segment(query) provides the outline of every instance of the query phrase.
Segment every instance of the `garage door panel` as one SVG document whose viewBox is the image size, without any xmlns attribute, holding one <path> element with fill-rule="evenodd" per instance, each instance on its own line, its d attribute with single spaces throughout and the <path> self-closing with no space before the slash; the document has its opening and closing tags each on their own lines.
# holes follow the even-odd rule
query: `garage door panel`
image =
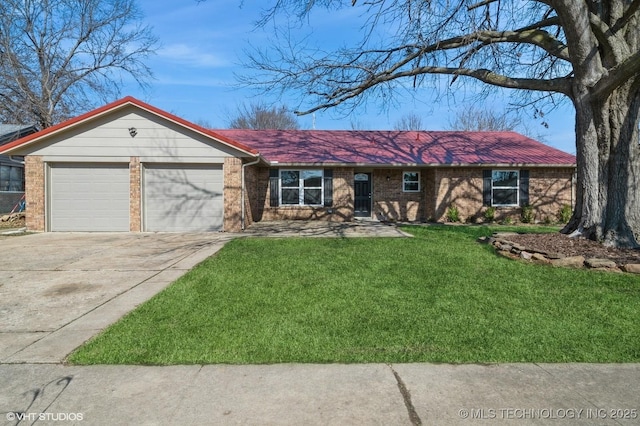
<svg viewBox="0 0 640 426">
<path fill-rule="evenodd" d="M 129 170 L 128 165 L 100 164 L 52 164 L 50 171 L 50 226 L 52 231 L 129 231 Z"/>
<path fill-rule="evenodd" d="M 217 231 L 222 229 L 223 217 L 223 177 L 221 165 L 147 165 L 144 171 L 144 197 L 145 231 L 166 231 L 170 232 L 193 231 Z"/>
</svg>

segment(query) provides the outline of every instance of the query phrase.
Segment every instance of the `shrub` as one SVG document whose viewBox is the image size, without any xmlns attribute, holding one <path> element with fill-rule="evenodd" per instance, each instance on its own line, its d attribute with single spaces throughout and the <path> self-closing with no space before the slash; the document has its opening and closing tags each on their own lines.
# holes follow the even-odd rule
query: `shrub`
<svg viewBox="0 0 640 426">
<path fill-rule="evenodd" d="M 454 205 L 452 204 L 448 209 L 446 215 L 447 221 L 452 222 L 459 222 L 460 220 L 459 212 L 458 208 Z"/>
<path fill-rule="evenodd" d="M 495 220 L 496 208 L 492 206 L 486 209 L 484 213 L 484 217 L 487 222 L 492 222 Z"/>
<path fill-rule="evenodd" d="M 511 225 L 513 224 L 513 220 L 510 216 L 506 216 L 502 221 L 502 224 L 505 225 Z"/>
<path fill-rule="evenodd" d="M 564 204 L 561 208 L 558 213 L 558 220 L 562 223 L 566 223 L 570 220 L 573 213 L 571 206 L 567 204 Z"/>
<path fill-rule="evenodd" d="M 533 223 L 535 215 L 535 213 L 533 207 L 529 205 L 526 205 L 522 207 L 521 215 L 521 219 L 522 223 Z"/>
<path fill-rule="evenodd" d="M 555 222 L 552 216 L 546 216 L 544 219 L 544 224 L 547 225 L 553 225 Z"/>
</svg>

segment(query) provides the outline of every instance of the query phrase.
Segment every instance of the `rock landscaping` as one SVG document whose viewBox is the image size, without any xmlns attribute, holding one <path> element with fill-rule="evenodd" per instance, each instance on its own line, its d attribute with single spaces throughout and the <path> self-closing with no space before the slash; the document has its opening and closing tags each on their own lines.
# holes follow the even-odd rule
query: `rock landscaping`
<svg viewBox="0 0 640 426">
<path fill-rule="evenodd" d="M 25 212 L 19 212 L 17 213 L 13 213 L 0 215 L 0 229 L 5 228 L 19 228 L 24 227 L 25 217 Z"/>
<path fill-rule="evenodd" d="M 490 237 L 481 237 L 479 241 L 493 246 L 498 254 L 509 258 L 561 267 L 578 268 L 614 272 L 624 272 L 640 274 L 640 250 L 634 249 L 622 249 L 604 246 L 600 243 L 582 238 L 571 238 L 561 233 L 537 234 L 522 234 L 505 232 L 503 233 L 495 233 Z"/>
</svg>

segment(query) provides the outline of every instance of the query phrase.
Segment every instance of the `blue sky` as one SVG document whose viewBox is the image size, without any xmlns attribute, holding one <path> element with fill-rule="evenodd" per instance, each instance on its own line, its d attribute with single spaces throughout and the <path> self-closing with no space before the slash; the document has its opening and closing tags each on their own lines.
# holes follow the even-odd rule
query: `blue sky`
<svg viewBox="0 0 640 426">
<path fill-rule="evenodd" d="M 174 1 L 166 0 L 138 0 L 145 22 L 152 26 L 161 46 L 157 54 L 148 61 L 155 77 L 146 92 L 131 84 L 125 84 L 122 95 L 131 95 L 190 121 L 207 123 L 215 128 L 225 128 L 240 105 L 254 102 L 281 103 L 294 107 L 292 100 L 278 102 L 277 95 L 265 96 L 246 88 L 238 88 L 234 74 L 245 72 L 240 65 L 244 51 L 251 45 L 259 47 L 269 43 L 274 28 L 255 29 L 254 23 L 260 16 L 260 8 L 269 5 L 255 6 L 256 0 L 209 0 L 202 2 L 191 0 Z M 352 123 L 357 123 L 359 129 L 376 130 L 393 129 L 394 125 L 402 116 L 412 113 L 419 114 L 426 129 L 431 130 L 446 129 L 452 116 L 471 105 L 456 95 L 456 100 L 433 98 L 433 88 L 425 87 L 415 93 L 400 97 L 399 105 L 384 111 L 372 100 L 364 107 L 347 117 L 333 111 L 322 111 L 298 118 L 302 129 L 352 129 Z M 305 24 L 304 31 L 311 30 L 310 44 L 324 47 L 337 46 L 359 39 L 360 24 L 356 10 L 347 10 L 341 13 L 316 13 Z M 540 137 L 545 143 L 571 153 L 575 153 L 573 108 L 568 104 L 544 117 L 550 128 L 542 127 L 540 119 L 525 120 L 529 133 Z M 500 109 L 507 104 L 512 93 L 507 91 L 475 106 Z M 466 85 L 464 90 L 473 90 L 472 86 Z"/>
</svg>

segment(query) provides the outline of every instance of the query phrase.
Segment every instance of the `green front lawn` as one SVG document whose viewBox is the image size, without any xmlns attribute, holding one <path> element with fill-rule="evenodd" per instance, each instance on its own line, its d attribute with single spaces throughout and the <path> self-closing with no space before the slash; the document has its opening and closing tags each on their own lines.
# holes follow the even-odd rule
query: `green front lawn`
<svg viewBox="0 0 640 426">
<path fill-rule="evenodd" d="M 218 253 L 71 355 L 69 362 L 80 364 L 147 364 L 270 363 L 293 362 L 315 363 L 408 362 L 640 362 L 640 278 L 630 275 L 554 268 L 509 260 L 496 256 L 490 247 L 474 242 L 479 235 L 489 235 L 494 228 L 457 226 L 406 227 L 416 238 L 396 239 L 250 238 L 233 240 Z"/>
</svg>

